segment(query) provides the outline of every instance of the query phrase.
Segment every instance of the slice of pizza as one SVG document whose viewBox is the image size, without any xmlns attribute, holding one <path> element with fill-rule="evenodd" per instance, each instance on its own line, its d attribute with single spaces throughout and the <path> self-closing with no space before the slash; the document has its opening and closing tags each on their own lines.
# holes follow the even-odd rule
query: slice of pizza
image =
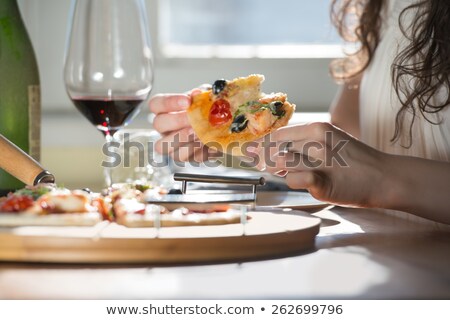
<svg viewBox="0 0 450 320">
<path fill-rule="evenodd" d="M 58 188 L 48 185 L 39 185 L 34 187 L 26 187 L 8 195 L 0 199 L 0 226 L 4 227 L 27 226 L 91 226 L 101 221 L 108 216 L 108 208 L 102 197 L 98 194 L 90 193 L 80 190 L 70 190 L 63 188 Z"/>
<path fill-rule="evenodd" d="M 261 92 L 261 85 L 264 80 L 264 75 L 253 74 L 247 77 L 237 78 L 230 81 L 222 79 L 214 82 L 211 90 L 205 91 L 193 97 L 193 101 L 187 112 L 189 121 L 200 141 L 204 144 L 225 153 L 236 155 L 245 155 L 245 151 L 250 142 L 262 137 L 278 128 L 286 125 L 295 110 L 295 105 L 288 102 L 286 93 L 276 93 L 266 94 Z"/>
<path fill-rule="evenodd" d="M 167 191 L 162 189 L 154 188 L 148 189 L 144 191 L 135 189 L 131 184 L 114 191 L 111 195 L 113 206 L 113 210 L 116 222 L 127 227 L 152 227 L 159 226 L 164 227 L 187 226 L 216 225 L 239 223 L 241 220 L 241 213 L 231 209 L 229 205 L 214 206 L 214 210 L 200 210 L 196 207 L 191 208 L 181 205 L 177 208 L 169 211 L 165 206 L 148 201 L 149 198 L 155 198 L 163 197 Z"/>
</svg>

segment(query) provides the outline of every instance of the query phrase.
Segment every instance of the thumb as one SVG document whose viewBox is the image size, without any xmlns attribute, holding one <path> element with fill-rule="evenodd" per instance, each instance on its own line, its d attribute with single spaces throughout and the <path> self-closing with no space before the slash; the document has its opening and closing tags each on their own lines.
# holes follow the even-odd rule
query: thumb
<svg viewBox="0 0 450 320">
<path fill-rule="evenodd" d="M 324 188 L 327 188 L 324 177 L 317 172 L 313 171 L 299 171 L 297 172 L 289 172 L 286 176 L 286 182 L 289 187 L 295 189 L 306 189 L 316 198 L 322 198 L 321 194 L 324 194 Z"/>
</svg>

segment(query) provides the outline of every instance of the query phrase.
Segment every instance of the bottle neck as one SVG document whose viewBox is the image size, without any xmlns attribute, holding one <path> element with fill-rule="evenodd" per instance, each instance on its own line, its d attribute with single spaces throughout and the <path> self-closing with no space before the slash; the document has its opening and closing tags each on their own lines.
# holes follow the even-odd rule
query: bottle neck
<svg viewBox="0 0 450 320">
<path fill-rule="evenodd" d="M 8 16 L 20 16 L 20 12 L 17 0 L 0 0 L 0 27 L 2 23 L 2 21 L 1 20 Z"/>
</svg>

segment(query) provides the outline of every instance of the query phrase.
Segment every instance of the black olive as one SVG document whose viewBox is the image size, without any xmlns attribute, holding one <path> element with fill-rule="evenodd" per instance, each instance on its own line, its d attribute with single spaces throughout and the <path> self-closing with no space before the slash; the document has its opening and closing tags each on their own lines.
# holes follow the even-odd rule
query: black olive
<svg viewBox="0 0 450 320">
<path fill-rule="evenodd" d="M 84 191 L 90 194 L 93 192 L 88 188 L 83 188 L 82 191 Z"/>
<path fill-rule="evenodd" d="M 231 132 L 236 133 L 238 133 L 242 131 L 247 127 L 248 121 L 245 116 L 244 114 L 239 114 L 241 115 L 236 116 L 233 121 L 230 128 Z"/>
<path fill-rule="evenodd" d="M 282 117 L 285 113 L 285 112 L 282 107 L 283 107 L 284 103 L 280 101 L 275 101 L 270 104 L 270 109 L 273 115 L 280 117 Z"/>
<path fill-rule="evenodd" d="M 179 189 L 170 189 L 168 192 L 168 194 L 183 194 L 181 190 Z"/>
<path fill-rule="evenodd" d="M 283 106 L 283 102 L 279 101 L 275 101 L 274 103 L 273 101 L 274 106 L 278 108 Z"/>
<path fill-rule="evenodd" d="M 217 95 L 218 94 L 226 87 L 226 80 L 222 79 L 215 81 L 212 86 L 212 90 L 213 94 Z"/>
</svg>

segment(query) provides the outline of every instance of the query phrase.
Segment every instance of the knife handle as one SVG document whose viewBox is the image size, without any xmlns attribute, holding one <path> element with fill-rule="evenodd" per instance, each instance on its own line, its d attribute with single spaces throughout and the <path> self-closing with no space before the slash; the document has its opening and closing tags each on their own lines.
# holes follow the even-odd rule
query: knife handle
<svg viewBox="0 0 450 320">
<path fill-rule="evenodd" d="M 1 152 L 0 159 L 0 167 L 21 181 L 28 185 L 35 185 L 39 183 L 53 183 L 55 180 L 52 174 L 47 171 L 35 160 L 2 135 L 0 135 L 0 148 Z"/>
</svg>

